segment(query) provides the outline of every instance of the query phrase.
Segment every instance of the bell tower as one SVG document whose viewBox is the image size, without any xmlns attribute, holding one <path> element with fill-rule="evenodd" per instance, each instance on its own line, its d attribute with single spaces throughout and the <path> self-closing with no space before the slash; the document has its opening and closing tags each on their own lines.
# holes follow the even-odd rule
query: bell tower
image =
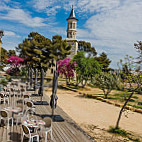
<svg viewBox="0 0 142 142">
<path fill-rule="evenodd" d="M 75 13 L 72 5 L 72 9 L 69 17 L 67 20 L 68 21 L 67 32 L 67 38 L 72 39 L 76 39 L 76 32 L 77 22 L 79 20 L 75 17 Z"/>
<path fill-rule="evenodd" d="M 75 17 L 75 13 L 73 7 L 73 6 L 72 4 L 72 9 L 70 14 L 68 18 L 66 19 L 67 21 L 67 36 L 66 40 L 68 43 L 69 44 L 73 45 L 72 46 L 71 52 L 72 51 L 71 55 L 67 56 L 70 58 L 72 58 L 76 53 L 77 55 L 78 45 L 77 41 L 76 38 L 77 29 L 76 31 L 77 25 L 77 21 L 79 20 Z"/>
</svg>

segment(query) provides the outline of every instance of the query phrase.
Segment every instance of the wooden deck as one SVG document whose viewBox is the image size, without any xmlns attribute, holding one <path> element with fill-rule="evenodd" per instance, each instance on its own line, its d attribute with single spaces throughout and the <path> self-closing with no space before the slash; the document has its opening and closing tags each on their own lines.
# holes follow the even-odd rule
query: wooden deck
<svg viewBox="0 0 142 142">
<path fill-rule="evenodd" d="M 65 120 L 63 121 L 58 121 L 58 119 L 52 122 L 53 130 L 53 138 L 52 142 L 90 142 L 95 140 L 90 140 L 90 139 L 84 131 L 68 116 L 61 108 L 57 106 L 56 110 L 55 111 L 55 115 L 57 115 L 63 118 Z M 21 142 L 21 136 L 22 132 L 21 125 L 16 126 L 15 124 L 12 128 L 11 125 L 9 130 L 5 127 L 7 126 L 1 127 L 0 128 L 0 142 Z M 43 117 L 49 117 L 51 114 L 51 110 L 50 105 L 36 105 L 36 113 L 37 115 L 41 115 Z M 43 100 L 48 102 L 49 104 L 49 100 L 48 96 L 45 95 L 43 98 Z M 35 101 L 40 100 L 40 97 L 37 97 L 33 96 L 33 100 Z M 40 142 L 44 142 L 44 136 L 42 137 L 40 137 Z M 49 136 L 48 141 L 51 142 L 50 138 Z"/>
</svg>

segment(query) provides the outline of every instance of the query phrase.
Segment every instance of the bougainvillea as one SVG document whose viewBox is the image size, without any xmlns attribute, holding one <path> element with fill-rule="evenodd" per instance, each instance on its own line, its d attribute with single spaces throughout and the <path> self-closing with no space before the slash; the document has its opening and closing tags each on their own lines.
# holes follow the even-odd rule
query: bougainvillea
<svg viewBox="0 0 142 142">
<path fill-rule="evenodd" d="M 7 59 L 7 63 L 15 67 L 16 67 L 20 66 L 23 62 L 24 60 L 21 58 L 17 56 L 11 56 L 9 57 L 11 58 Z"/>
<path fill-rule="evenodd" d="M 11 66 L 6 72 L 7 74 L 12 75 L 18 75 L 20 71 L 20 69 L 19 69 L 21 65 L 24 61 L 23 59 L 17 56 L 11 56 L 9 57 L 11 58 L 7 59 L 7 63 L 11 65 Z"/>
<path fill-rule="evenodd" d="M 74 77 L 75 66 L 76 67 L 77 66 L 76 62 L 70 62 L 70 58 L 66 58 L 62 60 L 60 60 L 57 62 L 58 66 L 57 70 L 59 74 L 63 75 L 66 77 L 66 81 L 67 79 L 71 80 L 69 79 Z"/>
</svg>

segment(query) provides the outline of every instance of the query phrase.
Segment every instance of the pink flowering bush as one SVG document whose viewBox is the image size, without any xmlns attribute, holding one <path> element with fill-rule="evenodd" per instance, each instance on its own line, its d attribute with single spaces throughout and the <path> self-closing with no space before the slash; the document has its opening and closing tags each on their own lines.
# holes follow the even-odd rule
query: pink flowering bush
<svg viewBox="0 0 142 142">
<path fill-rule="evenodd" d="M 64 75 L 66 78 L 66 83 L 69 83 L 67 82 L 71 80 L 69 79 L 74 77 L 75 66 L 76 67 L 77 66 L 76 62 L 70 62 L 70 58 L 66 58 L 62 60 L 60 60 L 57 62 L 58 66 L 57 70 L 59 74 Z"/>
<path fill-rule="evenodd" d="M 19 68 L 24 61 L 23 59 L 17 56 L 11 56 L 9 57 L 11 58 L 7 59 L 7 63 L 11 65 L 11 69 L 10 67 L 6 72 L 7 74 L 12 75 L 18 75 L 20 71 L 20 69 Z"/>
<path fill-rule="evenodd" d="M 17 56 L 11 56 L 9 57 L 11 58 L 7 59 L 7 63 L 15 67 L 16 67 L 20 66 L 23 62 L 24 60 L 21 58 Z"/>
</svg>

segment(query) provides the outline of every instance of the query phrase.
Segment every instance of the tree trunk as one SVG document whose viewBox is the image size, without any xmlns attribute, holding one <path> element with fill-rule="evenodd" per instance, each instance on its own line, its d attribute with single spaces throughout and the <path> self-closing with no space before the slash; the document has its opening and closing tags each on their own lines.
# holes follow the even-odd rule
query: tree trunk
<svg viewBox="0 0 142 142">
<path fill-rule="evenodd" d="M 41 103 L 42 102 L 43 94 L 44 80 L 44 71 L 45 70 L 41 69 L 41 83 L 40 81 L 41 85 L 40 83 L 41 90 L 40 88 L 41 99 Z"/>
<path fill-rule="evenodd" d="M 30 66 L 28 69 L 28 82 L 30 82 Z"/>
<path fill-rule="evenodd" d="M 68 85 L 67 75 L 66 78 L 66 85 Z"/>
<path fill-rule="evenodd" d="M 117 122 L 115 128 L 118 128 L 119 127 L 119 123 L 124 109 L 128 102 L 131 98 L 134 93 L 134 91 L 133 91 L 125 102 L 123 106 L 120 111 Z"/>
<path fill-rule="evenodd" d="M 37 69 L 35 67 L 34 71 L 35 77 L 34 86 L 34 90 L 36 94 L 37 86 Z"/>
<path fill-rule="evenodd" d="M 38 93 L 41 97 L 41 103 L 42 101 L 43 93 L 43 89 L 44 77 L 44 73 L 42 67 L 40 70 L 40 87 Z"/>
<path fill-rule="evenodd" d="M 83 89 L 87 83 L 88 79 L 89 78 L 85 79 L 85 82 L 83 83 L 84 80 L 82 80 L 82 83 L 81 81 Z"/>
<path fill-rule="evenodd" d="M 33 76 L 32 67 L 30 70 L 30 90 L 32 88 L 33 82 Z"/>
<path fill-rule="evenodd" d="M 107 99 L 108 94 L 106 92 L 105 95 L 105 99 Z"/>
</svg>

